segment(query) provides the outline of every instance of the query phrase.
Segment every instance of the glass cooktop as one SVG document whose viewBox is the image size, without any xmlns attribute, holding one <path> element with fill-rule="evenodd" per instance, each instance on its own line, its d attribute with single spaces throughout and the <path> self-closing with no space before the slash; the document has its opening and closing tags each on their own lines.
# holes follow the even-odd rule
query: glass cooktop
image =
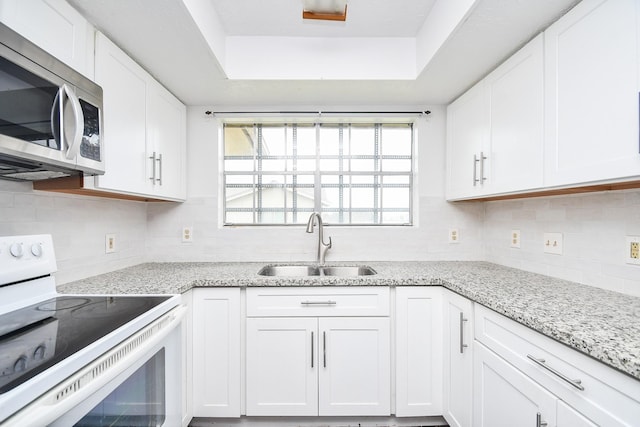
<svg viewBox="0 0 640 427">
<path fill-rule="evenodd" d="M 10 390 L 120 327 L 170 298 L 170 296 L 62 296 L 50 299 L 0 316 L 0 394 Z"/>
</svg>

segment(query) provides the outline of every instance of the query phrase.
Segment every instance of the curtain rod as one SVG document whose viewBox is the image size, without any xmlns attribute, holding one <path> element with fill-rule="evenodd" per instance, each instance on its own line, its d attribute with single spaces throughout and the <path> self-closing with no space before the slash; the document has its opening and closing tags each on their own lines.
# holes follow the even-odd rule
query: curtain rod
<svg viewBox="0 0 640 427">
<path fill-rule="evenodd" d="M 431 110 L 417 111 L 323 111 L 251 111 L 223 111 L 217 112 L 209 110 L 205 110 L 205 115 L 212 115 L 251 114 L 283 114 L 281 115 L 290 114 L 315 114 L 319 115 L 326 114 L 342 114 L 346 115 L 363 114 L 422 114 L 427 115 L 431 114 Z"/>
</svg>

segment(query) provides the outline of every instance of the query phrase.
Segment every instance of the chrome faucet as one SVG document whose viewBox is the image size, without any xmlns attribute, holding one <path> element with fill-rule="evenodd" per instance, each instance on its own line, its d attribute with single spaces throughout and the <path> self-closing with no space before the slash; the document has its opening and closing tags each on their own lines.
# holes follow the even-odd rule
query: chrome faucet
<svg viewBox="0 0 640 427">
<path fill-rule="evenodd" d="M 307 226 L 306 231 L 308 233 L 313 233 L 313 229 L 317 218 L 318 230 L 318 238 L 317 261 L 320 266 L 325 264 L 326 253 L 332 246 L 331 236 L 329 240 L 328 244 L 324 243 L 323 236 L 323 224 L 322 219 L 320 213 L 315 212 L 310 215 Z"/>
</svg>

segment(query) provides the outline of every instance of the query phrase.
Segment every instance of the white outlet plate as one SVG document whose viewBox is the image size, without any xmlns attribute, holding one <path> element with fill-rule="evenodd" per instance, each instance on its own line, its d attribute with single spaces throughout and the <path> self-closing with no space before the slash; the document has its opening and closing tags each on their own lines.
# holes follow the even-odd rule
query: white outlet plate
<svg viewBox="0 0 640 427">
<path fill-rule="evenodd" d="M 193 241 L 193 227 L 188 227 L 184 226 L 182 232 L 182 242 L 185 243 L 192 243 Z"/>
<path fill-rule="evenodd" d="M 510 245 L 511 248 L 519 248 L 521 247 L 521 243 L 520 230 L 511 230 Z"/>
<path fill-rule="evenodd" d="M 559 255 L 563 254 L 563 233 L 544 233 L 543 239 L 543 243 L 544 253 L 554 254 Z"/>
<path fill-rule="evenodd" d="M 460 237 L 458 229 L 454 228 L 449 230 L 448 238 L 448 242 L 451 243 L 459 243 Z"/>
<path fill-rule="evenodd" d="M 116 235 L 114 234 L 106 234 L 105 237 L 105 253 L 107 254 L 116 252 L 117 247 L 116 244 Z"/>
<path fill-rule="evenodd" d="M 640 265 L 640 258 L 632 258 L 632 244 L 640 245 L 640 236 L 626 236 L 625 257 L 625 263 L 629 264 Z"/>
</svg>

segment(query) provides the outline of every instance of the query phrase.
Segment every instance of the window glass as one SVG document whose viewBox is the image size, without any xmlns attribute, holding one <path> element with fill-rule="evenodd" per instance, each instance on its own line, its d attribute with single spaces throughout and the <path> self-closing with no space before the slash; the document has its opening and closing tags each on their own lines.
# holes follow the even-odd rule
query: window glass
<svg viewBox="0 0 640 427">
<path fill-rule="evenodd" d="M 372 123 L 368 124 L 257 124 L 225 124 L 223 133 L 224 141 L 224 225 L 276 225 L 305 223 L 312 212 L 321 212 L 325 223 L 334 225 L 411 225 L 412 217 L 413 129 L 411 123 L 399 124 Z"/>
</svg>

